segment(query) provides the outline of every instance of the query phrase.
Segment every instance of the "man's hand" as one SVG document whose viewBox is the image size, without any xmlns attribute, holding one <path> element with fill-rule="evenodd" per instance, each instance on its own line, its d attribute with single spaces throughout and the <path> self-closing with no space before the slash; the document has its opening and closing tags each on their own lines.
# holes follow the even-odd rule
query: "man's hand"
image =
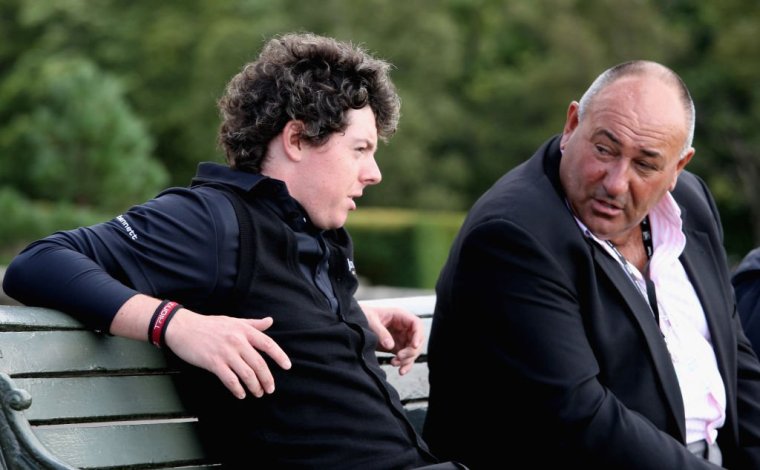
<svg viewBox="0 0 760 470">
<path fill-rule="evenodd" d="M 186 309 L 180 309 L 167 326 L 165 337 L 166 345 L 181 359 L 191 364 L 205 369 L 215 374 L 236 397 L 242 399 L 246 394 L 244 386 L 257 397 L 273 393 L 275 389 L 274 379 L 262 355 L 266 354 L 285 370 L 290 369 L 291 365 L 289 358 L 273 340 L 263 332 L 274 323 L 271 317 L 260 319 L 242 319 L 224 316 L 210 316 L 198 314 Z"/>
<path fill-rule="evenodd" d="M 244 398 L 246 394 L 245 387 L 258 398 L 265 393 L 273 393 L 275 388 L 273 377 L 262 354 L 266 354 L 285 370 L 290 369 L 291 363 L 287 355 L 270 337 L 262 333 L 273 324 L 272 318 L 256 319 L 242 319 L 224 316 L 206 316 L 181 307 L 165 327 L 165 343 L 181 360 L 214 373 L 237 398 Z M 109 330 L 113 335 L 146 341 L 148 324 L 153 313 L 159 304 L 160 300 L 138 293 L 124 303 L 114 317 Z"/>
<path fill-rule="evenodd" d="M 420 355 L 424 337 L 422 322 L 416 315 L 402 308 L 382 306 L 372 306 L 359 303 L 367 318 L 370 328 L 378 337 L 378 350 L 396 354 L 391 360 L 391 364 L 399 368 L 400 375 L 406 374 L 412 367 L 416 358 Z"/>
</svg>

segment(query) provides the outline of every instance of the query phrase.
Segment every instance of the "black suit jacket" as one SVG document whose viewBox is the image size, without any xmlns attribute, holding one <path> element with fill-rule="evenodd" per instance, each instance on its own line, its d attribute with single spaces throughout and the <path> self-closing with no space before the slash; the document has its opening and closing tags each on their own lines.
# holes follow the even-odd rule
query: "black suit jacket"
<svg viewBox="0 0 760 470">
<path fill-rule="evenodd" d="M 574 468 L 694 469 L 715 467 L 685 449 L 684 410 L 678 382 L 665 342 L 646 302 L 614 259 L 581 232 L 566 205 L 559 179 L 559 139 L 555 137 L 543 145 L 533 157 L 501 178 L 472 208 L 457 238 L 437 285 L 437 303 L 429 345 L 430 401 L 424 435 L 438 457 L 456 459 L 475 468 L 489 468 L 496 462 L 516 468 L 544 468 L 551 464 Z M 760 367 L 738 321 L 722 240 L 722 231 L 717 210 L 705 184 L 694 175 L 683 171 L 673 195 L 681 208 L 687 242 L 681 261 L 703 305 L 727 396 L 727 421 L 718 433 L 725 466 L 732 468 L 760 468 Z M 495 425 L 496 432 L 483 428 L 484 419 Z"/>
</svg>

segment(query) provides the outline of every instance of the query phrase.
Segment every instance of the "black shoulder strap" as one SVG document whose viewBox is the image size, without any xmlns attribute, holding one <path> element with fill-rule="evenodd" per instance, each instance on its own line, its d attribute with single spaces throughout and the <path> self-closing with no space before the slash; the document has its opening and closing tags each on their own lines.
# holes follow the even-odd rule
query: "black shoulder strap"
<svg viewBox="0 0 760 470">
<path fill-rule="evenodd" d="M 242 301 L 248 294 L 253 275 L 254 265 L 253 224 L 250 213 L 245 204 L 241 196 L 234 190 L 223 190 L 222 192 L 231 202 L 235 211 L 238 222 L 239 230 L 239 245 L 237 265 L 237 277 L 233 291 L 233 298 L 237 301 Z"/>
</svg>

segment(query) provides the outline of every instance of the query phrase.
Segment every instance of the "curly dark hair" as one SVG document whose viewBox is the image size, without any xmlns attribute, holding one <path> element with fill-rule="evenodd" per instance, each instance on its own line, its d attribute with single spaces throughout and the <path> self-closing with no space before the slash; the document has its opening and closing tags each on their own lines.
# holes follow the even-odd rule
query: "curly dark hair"
<svg viewBox="0 0 760 470">
<path fill-rule="evenodd" d="M 310 145 L 319 146 L 325 144 L 332 133 L 344 131 L 348 125 L 346 111 L 370 106 L 374 113 L 379 137 L 385 141 L 396 131 L 399 117 L 400 99 L 389 76 L 390 64 L 383 60 L 372 57 L 362 48 L 352 44 L 309 33 L 291 33 L 268 40 L 256 61 L 248 64 L 232 78 L 218 104 L 222 120 L 218 138 L 230 166 L 239 170 L 259 173 L 270 141 L 279 134 L 290 120 L 300 120 L 303 124 L 301 138 Z"/>
</svg>

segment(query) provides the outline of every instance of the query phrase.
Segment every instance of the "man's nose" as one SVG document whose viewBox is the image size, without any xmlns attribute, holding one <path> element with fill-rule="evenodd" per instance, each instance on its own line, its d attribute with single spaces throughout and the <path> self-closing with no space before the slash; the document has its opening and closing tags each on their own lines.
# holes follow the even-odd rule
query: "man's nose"
<svg viewBox="0 0 760 470">
<path fill-rule="evenodd" d="M 629 172 L 629 166 L 625 161 L 621 160 L 612 164 L 607 167 L 603 183 L 605 189 L 608 195 L 615 197 L 628 191 L 629 181 L 630 181 Z"/>
<path fill-rule="evenodd" d="M 366 185 L 374 185 L 380 183 L 382 179 L 382 175 L 378 165 L 377 164 L 376 160 L 373 156 L 366 164 L 362 170 L 360 177 L 362 183 Z"/>
</svg>

